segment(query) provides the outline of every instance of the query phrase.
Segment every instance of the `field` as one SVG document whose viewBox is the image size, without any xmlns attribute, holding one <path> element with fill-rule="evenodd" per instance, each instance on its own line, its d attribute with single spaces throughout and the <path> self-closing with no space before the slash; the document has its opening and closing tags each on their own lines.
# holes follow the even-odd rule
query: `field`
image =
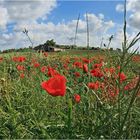
<svg viewBox="0 0 140 140">
<path fill-rule="evenodd" d="M 23 139 L 114 139 L 118 138 L 129 139 L 136 139 L 140 138 L 140 80 L 139 76 L 140 60 L 140 55 L 125 54 L 124 58 L 122 53 L 117 53 L 94 51 L 75 51 L 71 52 L 47 53 L 37 53 L 33 52 L 25 53 L 9 53 L 5 55 L 4 54 L 0 55 L 0 139 L 8 138 L 9 139 L 14 139 L 18 138 Z"/>
</svg>

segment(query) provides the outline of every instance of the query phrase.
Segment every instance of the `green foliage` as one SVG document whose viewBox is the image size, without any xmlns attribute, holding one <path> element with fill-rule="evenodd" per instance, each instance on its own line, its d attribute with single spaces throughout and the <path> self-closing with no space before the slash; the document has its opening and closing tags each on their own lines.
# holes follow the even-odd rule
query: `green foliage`
<svg viewBox="0 0 140 140">
<path fill-rule="evenodd" d="M 70 65 L 71 69 L 69 74 L 67 76 L 67 92 L 65 97 L 53 97 L 49 95 L 43 90 L 41 88 L 40 84 L 43 80 L 47 80 L 49 77 L 41 73 L 39 68 L 34 69 L 32 65 L 30 67 L 28 61 L 23 63 L 27 69 L 27 73 L 25 73 L 25 78 L 21 79 L 19 76 L 19 73 L 16 68 L 17 63 L 11 61 L 10 55 L 9 57 L 5 57 L 5 61 L 1 62 L 0 69 L 0 136 L 1 139 L 65 139 L 69 138 L 74 139 L 116 139 L 120 135 L 119 128 L 118 117 L 120 112 L 121 117 L 120 118 L 121 125 L 124 120 L 125 114 L 131 101 L 133 95 L 133 91 L 125 91 L 125 95 L 130 95 L 128 96 L 121 96 L 120 99 L 121 111 L 120 109 L 118 113 L 118 106 L 116 101 L 107 101 L 103 100 L 101 91 L 94 92 L 87 87 L 86 84 L 89 80 L 94 81 L 94 78 L 83 75 L 82 69 L 78 71 L 82 76 L 77 80 L 73 74 L 75 71 L 72 67 L 74 60 L 71 57 L 70 61 Z M 140 132 L 139 134 L 140 127 L 139 120 L 140 111 L 139 104 L 140 99 L 138 96 L 133 103 L 133 106 L 127 117 L 123 126 L 122 133 L 120 137 L 126 139 L 136 138 L 140 138 Z M 41 66 L 48 65 L 55 66 L 57 63 L 57 71 L 58 69 L 62 75 L 66 70 L 62 68 L 63 57 L 68 58 L 73 56 L 66 53 L 55 54 L 45 58 L 37 54 L 32 54 L 34 59 L 36 58 L 41 65 Z M 135 74 L 132 69 L 132 65 L 133 66 L 137 67 L 138 63 L 134 64 L 134 62 L 130 62 L 123 71 L 125 71 L 129 77 L 133 77 Z M 117 65 L 117 58 L 119 57 L 112 53 L 110 63 L 108 63 L 106 67 L 115 66 Z M 74 102 L 73 95 L 76 93 L 81 96 L 81 102 L 77 104 Z M 75 54 L 76 57 L 87 57 L 86 53 L 82 52 L 84 53 L 79 55 Z M 90 57 L 97 57 L 101 53 L 95 54 L 90 54 Z M 123 84 L 119 87 L 122 89 L 125 84 Z M 33 76 L 32 72 L 36 72 Z M 78 83 L 74 84 L 75 80 Z"/>
</svg>

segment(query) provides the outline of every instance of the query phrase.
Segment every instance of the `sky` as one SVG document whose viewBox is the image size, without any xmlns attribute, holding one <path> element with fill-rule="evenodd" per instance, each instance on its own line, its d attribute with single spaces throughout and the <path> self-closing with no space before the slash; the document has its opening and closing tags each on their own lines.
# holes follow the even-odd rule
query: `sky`
<svg viewBox="0 0 140 140">
<path fill-rule="evenodd" d="M 124 0 L 0 0 L 0 50 L 3 50 L 13 48 L 18 48 L 27 47 L 31 45 L 27 38 L 22 32 L 25 28 L 29 31 L 29 35 L 32 40 L 35 46 L 43 43 L 50 39 L 54 39 L 57 44 L 65 44 L 72 45 L 76 26 L 77 18 L 80 13 L 80 18 L 79 23 L 76 43 L 80 46 L 86 46 L 86 13 L 88 14 L 89 24 L 90 46 L 100 46 L 102 38 L 104 43 L 108 43 L 108 38 L 112 35 L 114 35 L 112 42 L 110 47 L 114 48 L 120 48 L 123 40 L 123 8 Z M 127 36 L 130 41 L 140 29 L 140 0 L 127 0 Z M 139 47 L 139 42 L 132 48 L 134 49 Z"/>
</svg>

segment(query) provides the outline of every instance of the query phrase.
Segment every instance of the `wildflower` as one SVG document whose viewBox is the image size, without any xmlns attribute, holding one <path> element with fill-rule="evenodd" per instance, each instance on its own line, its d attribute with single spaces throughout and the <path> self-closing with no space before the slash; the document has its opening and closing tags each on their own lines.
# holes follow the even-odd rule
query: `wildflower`
<svg viewBox="0 0 140 140">
<path fill-rule="evenodd" d="M 49 53 L 45 52 L 43 53 L 46 58 L 48 55 L 48 54 Z"/>
<path fill-rule="evenodd" d="M 119 71 L 121 67 L 119 66 L 117 66 L 117 68 Z"/>
<path fill-rule="evenodd" d="M 131 90 L 135 88 L 137 83 L 139 79 L 138 75 L 137 77 L 134 78 L 129 82 L 125 85 L 124 90 Z"/>
<path fill-rule="evenodd" d="M 3 60 L 2 56 L 1 58 L 0 56 L 0 62 L 4 61 Z"/>
<path fill-rule="evenodd" d="M 63 67 L 67 70 L 68 70 L 68 64 L 66 63 L 62 65 L 64 66 Z"/>
<path fill-rule="evenodd" d="M 77 94 L 75 94 L 74 97 L 75 102 L 78 103 L 80 102 L 81 98 L 81 96 Z"/>
<path fill-rule="evenodd" d="M 103 77 L 103 75 L 100 69 L 98 68 L 96 68 L 90 71 L 90 72 L 92 76 L 99 77 L 99 78 Z"/>
<path fill-rule="evenodd" d="M 24 73 L 21 73 L 20 76 L 20 78 L 24 78 L 25 77 Z"/>
<path fill-rule="evenodd" d="M 18 57 L 18 62 L 23 62 L 27 59 L 23 56 L 19 56 L 21 57 Z"/>
<path fill-rule="evenodd" d="M 122 72 L 118 74 L 119 78 L 120 78 L 120 82 L 122 82 L 126 80 L 126 75 Z"/>
<path fill-rule="evenodd" d="M 44 66 L 42 67 L 41 68 L 41 72 L 44 73 L 46 72 L 47 68 L 48 67 Z"/>
<path fill-rule="evenodd" d="M 88 66 L 89 65 L 85 64 L 83 66 L 83 71 L 87 73 L 88 71 Z"/>
<path fill-rule="evenodd" d="M 42 89 L 43 89 L 48 92 L 48 94 L 52 95 L 53 96 L 64 96 L 66 92 L 66 78 L 63 76 L 59 75 L 55 75 L 55 76 L 51 78 L 47 81 L 42 82 L 41 85 Z"/>
<path fill-rule="evenodd" d="M 79 72 L 75 72 L 74 74 L 76 77 L 80 77 L 81 76 Z"/>
<path fill-rule="evenodd" d="M 18 65 L 17 68 L 18 71 L 22 71 L 26 69 L 25 68 L 23 65 Z"/>
<path fill-rule="evenodd" d="M 91 89 L 93 89 L 97 90 L 99 87 L 99 82 L 97 80 L 96 82 L 92 82 L 88 83 L 88 87 Z"/>
<path fill-rule="evenodd" d="M 89 64 L 91 60 L 86 58 L 82 58 L 82 60 L 83 62 L 88 64 L 88 62 Z"/>
<path fill-rule="evenodd" d="M 41 65 L 40 64 L 36 62 L 35 64 L 34 62 L 34 67 L 37 68 Z"/>
<path fill-rule="evenodd" d="M 54 69 L 52 67 L 48 67 L 48 73 L 47 73 L 49 77 L 50 75 L 50 77 L 58 74 L 58 72 Z"/>
<path fill-rule="evenodd" d="M 104 65 L 101 63 L 97 64 L 99 63 L 97 63 L 93 65 L 93 68 L 100 68 Z"/>
<path fill-rule="evenodd" d="M 14 62 L 23 62 L 27 59 L 23 56 L 18 56 L 20 57 L 14 57 L 12 58 Z"/>
<path fill-rule="evenodd" d="M 78 68 L 81 68 L 82 70 L 82 63 L 77 61 L 73 63 L 74 66 Z"/>
</svg>

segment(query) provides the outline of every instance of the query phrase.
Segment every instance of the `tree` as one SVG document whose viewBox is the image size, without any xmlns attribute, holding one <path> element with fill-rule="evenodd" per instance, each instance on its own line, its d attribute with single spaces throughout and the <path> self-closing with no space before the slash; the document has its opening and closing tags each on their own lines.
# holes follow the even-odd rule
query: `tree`
<svg viewBox="0 0 140 140">
<path fill-rule="evenodd" d="M 53 39 L 49 40 L 47 40 L 45 44 L 48 46 L 55 46 L 56 45 L 56 41 L 55 43 Z"/>
</svg>

